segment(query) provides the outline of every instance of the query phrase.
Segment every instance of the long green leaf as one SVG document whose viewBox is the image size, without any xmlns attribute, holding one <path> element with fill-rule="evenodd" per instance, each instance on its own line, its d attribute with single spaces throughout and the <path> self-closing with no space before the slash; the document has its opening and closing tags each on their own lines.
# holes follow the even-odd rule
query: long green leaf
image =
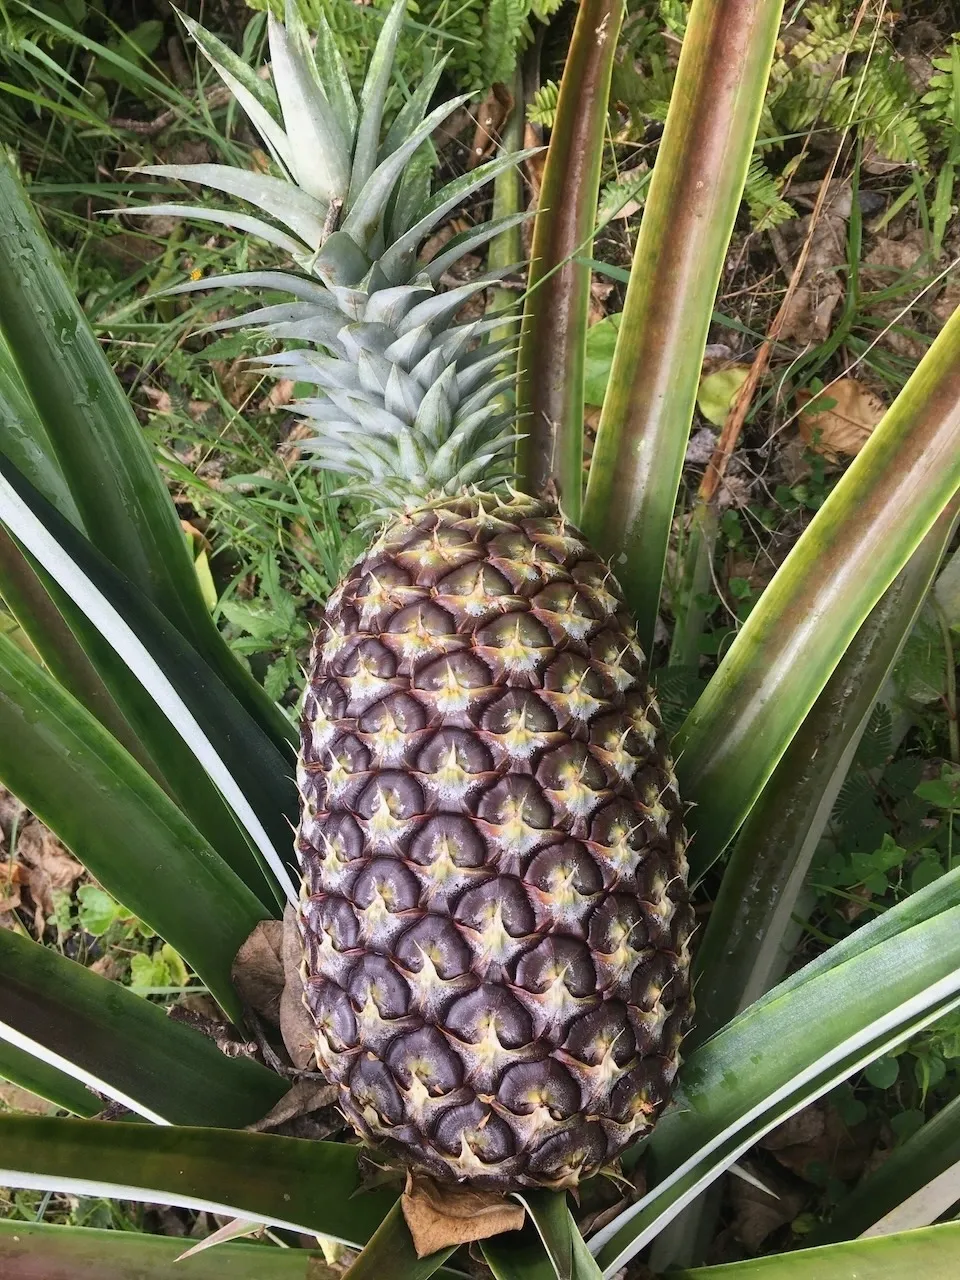
<svg viewBox="0 0 960 1280">
<path fill-rule="evenodd" d="M 700 847 L 697 856 L 701 867 L 718 855 L 736 832 L 867 615 L 922 541 L 960 485 L 960 313 L 954 313 L 890 409 L 803 534 L 754 609 L 677 738 L 678 773 L 683 794 L 697 803 L 688 816 Z"/>
<path fill-rule="evenodd" d="M 141 736 L 152 737 L 153 713 L 166 718 L 221 792 L 288 898 L 294 895 L 285 853 L 290 845 L 288 821 L 296 814 L 295 792 L 286 761 L 268 737 L 204 662 L 155 607 L 79 534 L 0 455 L 0 518 L 63 591 L 72 616 L 84 615 L 148 693 L 158 710 L 154 713 L 111 666 L 103 666 L 124 698 L 124 706 Z M 166 736 L 160 731 L 156 744 L 177 768 L 183 767 Z M 254 867 L 256 890 L 263 889 L 263 875 Z M 103 647 L 97 647 L 98 656 L 105 662 Z M 239 869 L 247 874 L 249 859 Z"/>
<path fill-rule="evenodd" d="M 612 68 L 624 9 L 624 0 L 582 0 L 562 76 L 556 117 L 547 155 L 535 227 L 521 337 L 517 402 L 525 434 L 518 447 L 519 476 L 525 490 L 536 495 L 551 487 L 557 489 L 566 515 L 576 523 L 580 517 L 582 485 L 585 342 L 589 309 L 591 269 L 579 259 L 590 258 L 604 146 Z"/>
<path fill-rule="evenodd" d="M 74 1077 L 8 1042 L 0 1039 L 0 1077 L 33 1093 L 58 1107 L 84 1118 L 92 1117 L 102 1110 L 102 1100 Z"/>
<path fill-rule="evenodd" d="M 180 952 L 232 1017 L 239 1017 L 240 1007 L 229 977 L 232 961 L 243 942 L 266 912 L 261 903 L 202 837 L 171 800 L 99 723 L 6 636 L 0 636 L 0 778 L 76 855 L 108 891 Z"/>
<path fill-rule="evenodd" d="M 627 1260 L 668 1220 L 736 1159 L 743 1147 L 799 1107 L 925 1022 L 960 1003 L 960 907 L 951 907 L 800 983 L 783 984 L 698 1049 L 683 1066 L 675 1107 L 660 1122 L 646 1147 L 654 1189 L 595 1236 L 590 1245 L 607 1274 Z"/>
<path fill-rule="evenodd" d="M 719 1266 L 672 1272 L 672 1280 L 902 1280 L 906 1276 L 920 1277 L 924 1280 L 954 1280 L 960 1270 L 960 1222 L 947 1224 L 870 1240 L 863 1240 L 782 1254 Z"/>
<path fill-rule="evenodd" d="M 18 546 L 0 524 L 0 595 L 52 674 L 85 707 L 178 803 L 200 832 L 271 910 L 277 907 L 277 893 L 229 808 L 172 724 L 159 710 L 149 693 L 79 608 Z"/>
<path fill-rule="evenodd" d="M 326 1235 L 349 1245 L 362 1246 L 373 1234 L 397 1200 L 393 1193 L 362 1188 L 356 1145 L 285 1138 L 250 1132 L 0 1115 L 0 1185 L 177 1205 L 247 1218 L 273 1226 Z"/>
<path fill-rule="evenodd" d="M 960 1162 L 960 1098 L 955 1098 L 907 1140 L 892 1151 L 883 1164 L 865 1176 L 849 1194 L 836 1205 L 828 1221 L 816 1228 L 811 1237 L 810 1244 L 832 1243 L 860 1235 L 931 1181 Z"/>
<path fill-rule="evenodd" d="M 304 1280 L 334 1280 L 337 1273 L 327 1266 L 320 1251 L 228 1242 L 206 1250 L 175 1266 L 177 1259 L 189 1245 L 183 1239 L 121 1230 L 105 1230 L 0 1219 L 0 1272 L 6 1280 L 102 1280 L 170 1280 L 182 1272 L 187 1280 Z"/>
<path fill-rule="evenodd" d="M 229 651 L 206 609 L 177 515 L 144 434 L 83 313 L 80 308 L 7 160 L 0 163 L 0 326 L 28 394 L 32 400 L 89 537 L 129 580 L 137 584 L 168 619 L 201 653 L 278 742 L 293 740 L 287 721 Z"/>
<path fill-rule="evenodd" d="M 18 1081 L 80 1114 L 89 1114 L 90 1088 L 158 1124 L 205 1124 L 235 1129 L 259 1121 L 286 1092 L 289 1084 L 252 1060 L 225 1056 L 211 1039 L 166 1015 L 158 1006 L 46 947 L 0 929 L 0 1072 L 9 1045 L 34 1058 L 35 1082 Z M 74 1091 L 67 1097 L 60 1078 L 43 1079 L 44 1070 L 68 1077 Z"/>
<path fill-rule="evenodd" d="M 442 1267 L 447 1258 L 454 1252 L 455 1246 L 444 1248 L 423 1258 L 418 1257 L 399 1202 L 397 1201 L 385 1217 L 359 1256 L 347 1270 L 345 1279 L 354 1280 L 426 1280 Z"/>
<path fill-rule="evenodd" d="M 698 1015 L 691 1042 L 699 1044 L 762 994 L 781 976 L 782 942 L 815 851 L 874 705 L 927 593 L 953 531 L 957 501 L 952 502 L 907 565 L 867 618 L 752 810 L 732 853 L 696 959 Z M 690 861 L 694 873 L 700 868 L 696 856 Z"/>
<path fill-rule="evenodd" d="M 713 304 L 752 153 L 782 10 L 781 0 L 693 0 L 681 52 L 674 89 L 645 207 L 590 473 L 582 524 L 596 549 L 613 564 L 638 621 L 642 643 L 649 644 L 654 633 L 667 548 Z"/>
</svg>

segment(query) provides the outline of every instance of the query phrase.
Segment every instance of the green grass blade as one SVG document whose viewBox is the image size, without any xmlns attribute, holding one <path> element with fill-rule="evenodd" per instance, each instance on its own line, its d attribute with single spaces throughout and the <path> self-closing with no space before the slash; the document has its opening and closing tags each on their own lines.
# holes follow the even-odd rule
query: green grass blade
<svg viewBox="0 0 960 1280">
<path fill-rule="evenodd" d="M 177 1266 L 176 1260 L 190 1244 L 185 1239 L 121 1230 L 107 1230 L 0 1219 L 0 1273 L 8 1280 L 92 1280 L 169 1280 L 182 1270 L 188 1280 L 311 1280 L 332 1280 L 336 1273 L 326 1266 L 322 1252 L 305 1249 L 272 1247 L 268 1245 L 226 1243 L 204 1251 Z"/>
<path fill-rule="evenodd" d="M 357 1158 L 359 1148 L 353 1145 L 293 1139 L 239 1131 L 10 1116 L 0 1116 L 0 1185 L 58 1190 L 74 1194 L 104 1196 L 201 1209 L 309 1233 L 324 1234 L 351 1246 L 362 1246 L 373 1234 L 397 1199 L 385 1190 L 362 1190 Z"/>
<path fill-rule="evenodd" d="M 8 1042 L 0 1039 L 0 1077 L 33 1093 L 56 1106 L 83 1118 L 93 1117 L 103 1109 L 103 1102 L 88 1088 L 69 1074 Z"/>
<path fill-rule="evenodd" d="M 200 652 L 278 741 L 292 740 L 287 721 L 228 650 L 205 606 L 178 517 L 144 434 L 123 391 L 72 292 L 9 163 L 0 163 L 0 327 L 48 439 L 35 444 L 40 451 L 48 441 L 90 538 Z"/>
<path fill-rule="evenodd" d="M 641 642 L 648 646 L 654 634 L 666 553 L 713 304 L 753 148 L 782 11 L 780 0 L 693 0 L 684 39 L 673 94 L 647 198 L 588 483 L 582 526 L 599 553 L 612 562 L 639 623 Z"/>
<path fill-rule="evenodd" d="M 777 966 L 785 960 L 781 944 L 815 852 L 867 722 L 934 577 L 955 523 L 955 501 L 944 513 L 905 568 L 868 617 L 752 809 L 732 853 L 696 959 L 698 1016 L 686 1050 L 707 1038 L 766 991 L 783 973 Z M 704 869 L 694 857 L 692 872 Z"/>
<path fill-rule="evenodd" d="M 882 1165 L 865 1176 L 853 1190 L 836 1205 L 828 1222 L 815 1227 L 809 1242 L 818 1245 L 852 1238 L 861 1234 L 935 1178 L 960 1162 L 960 1098 L 955 1098 L 889 1155 Z"/>
<path fill-rule="evenodd" d="M 68 1077 L 76 1090 L 83 1084 L 158 1124 L 197 1124 L 237 1129 L 261 1119 L 287 1090 L 288 1083 L 252 1060 L 225 1056 L 211 1039 L 169 1017 L 159 1006 L 48 948 L 0 929 L 0 1061 L 10 1045 L 35 1059 L 38 1085 L 44 1071 Z M 88 1105 L 79 1096 L 66 1103 L 54 1096 L 59 1105 Z"/>
<path fill-rule="evenodd" d="M 179 951 L 231 1016 L 239 1016 L 239 1005 L 229 977 L 233 957 L 258 922 L 267 914 L 261 903 L 217 854 L 157 784 L 78 702 L 5 636 L 0 636 L 0 778 L 75 854 L 112 895 Z"/>
<path fill-rule="evenodd" d="M 157 705 L 154 714 L 165 718 L 220 791 L 276 879 L 278 894 L 295 895 L 285 855 L 291 844 L 289 822 L 296 814 L 296 798 L 288 764 L 269 738 L 164 616 L 19 476 L 0 455 L 0 517 L 69 599 L 72 612 L 84 614 Z M 114 690 L 127 693 L 125 706 L 140 735 L 151 735 L 152 715 L 110 666 L 100 674 L 114 673 Z M 171 745 L 162 726 L 157 735 L 157 746 L 169 755 Z M 257 867 L 252 882 L 262 892 L 264 878 Z"/>
<path fill-rule="evenodd" d="M 623 0 L 584 0 L 579 9 L 561 83 L 556 118 L 550 140 L 533 237 L 531 264 L 521 333 L 517 402 L 526 435 L 518 446 L 520 484 L 534 495 L 551 486 L 558 490 L 565 514 L 575 522 L 579 521 L 582 489 L 585 340 L 588 320 L 591 272 L 576 256 L 590 258 L 603 156 L 612 68 L 624 9 Z"/>
<path fill-rule="evenodd" d="M 875 1239 L 854 1241 L 820 1248 L 808 1249 L 725 1265 L 673 1272 L 671 1280 L 902 1280 L 906 1276 L 919 1276 L 926 1280 L 954 1280 L 960 1270 L 960 1224 L 955 1222 Z"/>
<path fill-rule="evenodd" d="M 868 614 L 922 541 L 960 485 L 960 313 L 954 313 L 868 441 L 802 535 L 756 606 L 676 739 L 677 769 L 683 795 L 697 803 L 688 814 L 699 848 L 696 856 L 702 866 L 718 855 L 735 833 Z"/>
<path fill-rule="evenodd" d="M 418 1257 L 399 1202 L 397 1201 L 385 1217 L 359 1256 L 347 1270 L 343 1280 L 426 1280 L 442 1267 L 447 1258 L 454 1252 L 455 1246 L 444 1248 L 424 1258 Z"/>
</svg>

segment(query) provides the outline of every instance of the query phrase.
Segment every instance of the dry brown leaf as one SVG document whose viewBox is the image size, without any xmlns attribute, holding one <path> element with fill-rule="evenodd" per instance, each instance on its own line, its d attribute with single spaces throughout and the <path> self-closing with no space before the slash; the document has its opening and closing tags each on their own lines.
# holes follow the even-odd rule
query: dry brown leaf
<svg viewBox="0 0 960 1280">
<path fill-rule="evenodd" d="M 829 384 L 816 398 L 834 402 L 832 406 L 821 410 L 802 413 L 798 421 L 799 433 L 810 448 L 831 460 L 854 456 L 860 451 L 886 410 L 886 406 L 873 392 L 855 378 L 846 377 Z M 803 405 L 815 398 L 809 393 L 801 392 L 796 395 L 799 402 Z"/>
<path fill-rule="evenodd" d="M 337 1086 L 314 1080 L 299 1080 L 290 1089 L 261 1120 L 247 1127 L 252 1132 L 267 1132 L 299 1117 L 308 1115 L 334 1105 L 338 1096 Z"/>
<path fill-rule="evenodd" d="M 54 890 L 70 892 L 85 872 L 83 866 L 74 859 L 52 833 L 34 818 L 29 818 L 17 836 L 15 855 L 25 873 L 24 880 L 34 906 L 34 928 L 38 937 L 43 933 L 46 918 L 55 911 Z"/>
<path fill-rule="evenodd" d="M 6 1110 L 29 1115 L 45 1115 L 56 1110 L 55 1105 L 27 1090 L 4 1080 L 0 1080 L 0 1111 Z"/>
<path fill-rule="evenodd" d="M 0 918 L 6 913 L 14 912 L 21 904 L 21 887 L 25 880 L 24 870 L 18 863 L 8 862 L 0 862 Z"/>
<path fill-rule="evenodd" d="M 411 1234 L 418 1257 L 423 1258 L 443 1248 L 480 1240 L 523 1227 L 525 1213 L 522 1205 L 506 1199 L 502 1194 L 439 1184 L 425 1175 L 408 1172 L 406 1185 L 401 1201 L 402 1212 Z"/>
<path fill-rule="evenodd" d="M 314 1047 L 316 1032 L 312 1019 L 303 1002 L 303 980 L 301 975 L 302 951 L 296 908 L 289 903 L 284 914 L 281 952 L 285 981 L 280 1003 L 280 1033 L 291 1061 L 296 1069 L 307 1070 L 314 1064 Z"/>
<path fill-rule="evenodd" d="M 793 1220 L 803 1208 L 809 1193 L 807 1189 L 786 1175 L 764 1168 L 762 1172 L 754 1171 L 773 1195 L 739 1178 L 731 1178 L 727 1187 L 734 1216 L 731 1226 L 735 1237 L 744 1245 L 750 1254 L 755 1254 L 772 1233 Z"/>
<path fill-rule="evenodd" d="M 284 968 L 282 958 L 283 925 L 281 921 L 269 920 L 259 923 L 241 947 L 233 962 L 231 973 L 233 983 L 245 1004 L 273 1025 L 278 1025 L 280 1017 L 280 1002 L 284 984 Z"/>
<path fill-rule="evenodd" d="M 824 212 L 814 226 L 808 257 L 799 284 L 788 304 L 779 336 L 781 340 L 791 339 L 799 344 L 814 344 L 824 341 L 830 332 L 833 313 L 843 294 L 843 287 L 836 270 L 846 261 L 846 218 L 838 214 Z M 778 229 L 777 239 L 785 241 L 789 237 L 795 245 L 794 260 L 798 257 L 810 228 L 811 220 L 809 216 Z"/>
<path fill-rule="evenodd" d="M 761 1139 L 760 1146 L 772 1153 L 780 1164 L 807 1180 L 811 1165 L 828 1169 L 833 1176 L 849 1181 L 856 1179 L 861 1173 L 873 1147 L 874 1127 L 868 1122 L 851 1128 L 845 1124 L 838 1113 L 829 1103 L 822 1101 L 805 1108 Z"/>
<path fill-rule="evenodd" d="M 502 83 L 496 83 L 491 89 L 486 98 L 477 110 L 476 126 L 468 164 L 469 169 L 475 168 L 483 161 L 491 156 L 496 149 L 501 131 L 513 110 L 514 104 L 513 96 L 508 86 Z"/>
<path fill-rule="evenodd" d="M 292 379 L 281 378 L 274 383 L 264 400 L 264 408 L 280 408 L 292 402 L 295 383 Z"/>
</svg>

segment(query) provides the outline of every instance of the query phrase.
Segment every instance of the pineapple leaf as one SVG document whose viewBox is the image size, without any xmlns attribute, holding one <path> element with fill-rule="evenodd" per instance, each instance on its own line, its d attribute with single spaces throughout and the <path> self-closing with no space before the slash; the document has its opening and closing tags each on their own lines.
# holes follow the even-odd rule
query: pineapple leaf
<svg viewBox="0 0 960 1280">
<path fill-rule="evenodd" d="M 420 80 L 415 90 L 401 108 L 387 132 L 378 154 L 378 159 L 382 161 L 395 151 L 425 117 L 427 109 L 447 62 L 447 57 L 445 56 L 436 61 L 426 72 Z"/>
<path fill-rule="evenodd" d="M 650 1140 L 659 1179 L 653 1189 L 594 1236 L 589 1245 L 608 1278 L 643 1247 L 687 1204 L 762 1135 L 853 1073 L 960 1004 L 960 907 L 946 905 L 957 892 L 952 885 L 935 900 L 941 909 L 920 924 L 911 925 L 903 902 L 885 914 L 895 933 L 867 950 L 830 968 L 778 987 L 739 1015 L 684 1062 L 675 1107 L 660 1122 Z"/>
<path fill-rule="evenodd" d="M 91 1118 L 102 1110 L 102 1099 L 68 1073 L 4 1039 L 4 1028 L 0 1025 L 0 1079 L 6 1080 L 50 1102 L 57 1107 L 82 1118 Z"/>
<path fill-rule="evenodd" d="M 361 1253 L 344 1275 L 344 1280 L 428 1280 L 443 1264 L 454 1251 L 455 1246 L 446 1247 L 422 1258 L 418 1257 L 399 1202 L 387 1215 Z"/>
<path fill-rule="evenodd" d="M 191 18 L 179 12 L 179 17 L 202 52 L 249 118 L 282 171 L 288 174 L 294 174 L 294 145 L 278 121 L 279 111 L 275 94 L 247 65 L 220 41 Z"/>
<path fill-rule="evenodd" d="M 539 152 L 541 148 L 531 148 L 522 151 L 501 155 L 447 184 L 434 194 L 420 210 L 411 226 L 390 245 L 380 259 L 380 265 L 388 277 L 395 278 L 406 256 L 416 250 L 422 241 L 442 219 L 449 212 L 507 168 L 517 165 Z"/>
<path fill-rule="evenodd" d="M 240 1007 L 229 976 L 232 960 L 240 946 L 267 911 L 156 783 L 86 710 L 6 636 L 0 636 L 0 779 L 72 850 L 104 888 L 170 943 L 187 959 L 231 1017 L 239 1017 Z"/>
<path fill-rule="evenodd" d="M 352 207 L 377 165 L 383 114 L 392 77 L 395 55 L 406 10 L 407 0 L 395 0 L 382 28 L 369 64 L 360 99 L 360 114 L 355 143 L 347 206 Z"/>
<path fill-rule="evenodd" d="M 349 159 L 348 144 L 334 113 L 322 92 L 313 60 L 271 11 L 268 17 L 268 32 L 274 81 L 283 114 L 285 128 L 291 151 L 290 171 L 301 188 L 327 205 L 345 198 L 349 184 Z"/>
<path fill-rule="evenodd" d="M 424 272 L 434 284 L 438 285 L 442 276 L 467 253 L 475 253 L 495 237 L 516 227 L 529 220 L 533 215 L 527 211 L 495 219 L 458 233 L 451 238 L 437 255 L 424 265 Z"/>
<path fill-rule="evenodd" d="M 237 1216 L 304 1233 L 324 1235 L 355 1248 L 370 1238 L 396 1199 L 384 1190 L 361 1189 L 356 1145 L 300 1140 L 266 1134 L 202 1128 L 174 1127 L 0 1115 L 0 1179 L 5 1186 L 17 1186 L 172 1205 Z"/>
<path fill-rule="evenodd" d="M 177 1275 L 185 1246 L 184 1239 L 130 1230 L 102 1229 L 0 1218 L 0 1273 L 14 1280 L 25 1255 L 44 1276 L 70 1275 L 71 1280 L 166 1280 Z M 260 1243 L 218 1243 L 215 1249 L 190 1256 L 189 1280 L 269 1280 L 313 1280 L 328 1273 L 322 1251 L 294 1248 L 266 1248 Z M 247 1230 L 254 1230 L 255 1224 L 247 1222 Z"/>
<path fill-rule="evenodd" d="M 229 227 L 260 238 L 278 247 L 295 258 L 303 257 L 306 247 L 278 229 L 260 219 L 234 211 L 213 209 L 202 205 L 150 204 L 144 206 L 115 208 L 108 211 L 114 215 L 143 216 L 172 216 L 200 222 L 211 222 Z"/>
<path fill-rule="evenodd" d="M 277 850 L 289 848 L 286 812 L 296 800 L 285 758 L 204 663 L 162 616 L 20 477 L 10 463 L 0 457 L 0 519 L 98 629 L 150 694 L 221 792 L 277 882 L 274 893 L 296 898 L 284 858 Z M 135 910 L 123 893 L 114 894 Z M 176 948 L 189 957 L 189 949 Z M 178 940 L 165 934 L 175 946 Z"/>
<path fill-rule="evenodd" d="M 472 95 L 464 94 L 456 97 L 434 110 L 401 145 L 376 167 L 352 201 L 341 228 L 363 246 L 367 244 L 406 165 L 414 153 L 430 136 L 437 127 Z"/>
<path fill-rule="evenodd" d="M 5 930 L 0 930 L 0 1042 L 18 1047 L 35 1061 L 111 1099 L 155 1124 L 201 1124 L 238 1129 L 258 1121 L 288 1089 L 284 1080 L 250 1059 L 226 1057 L 212 1039 L 167 1016 L 165 1010 L 55 951 Z M 88 1115 L 101 1109 L 95 1099 L 92 1113 L 86 1101 L 70 1096 Z"/>
<path fill-rule="evenodd" d="M 324 85 L 327 98 L 337 116 L 342 122 L 347 136 L 351 141 L 355 139 L 358 114 L 357 104 L 339 45 L 333 34 L 325 14 L 321 11 L 318 28 L 315 60 L 318 72 Z"/>
<path fill-rule="evenodd" d="M 257 288 L 280 291 L 329 309 L 332 314 L 336 309 L 322 284 L 306 277 L 278 271 L 258 271 L 254 272 L 242 272 L 206 277 L 196 280 L 189 280 L 160 292 L 157 296 L 171 296 L 217 288 L 230 288 L 234 289 Z"/>
<path fill-rule="evenodd" d="M 178 179 L 205 185 L 243 199 L 283 224 L 312 249 L 319 249 L 323 238 L 326 206 L 292 184 L 269 175 L 218 164 L 191 164 L 187 165 L 147 165 L 131 172 Z"/>
</svg>

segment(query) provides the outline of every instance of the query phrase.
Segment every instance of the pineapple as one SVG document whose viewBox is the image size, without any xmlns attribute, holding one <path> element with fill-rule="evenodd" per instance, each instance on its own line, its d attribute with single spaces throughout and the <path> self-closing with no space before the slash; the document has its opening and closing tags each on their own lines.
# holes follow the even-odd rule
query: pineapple
<svg viewBox="0 0 960 1280">
<path fill-rule="evenodd" d="M 358 107 L 328 29 L 322 24 L 314 50 L 291 4 L 284 23 L 269 18 L 273 88 L 201 27 L 184 20 L 263 138 L 281 177 L 211 165 L 150 167 L 148 173 L 194 181 L 248 201 L 271 220 L 208 207 L 151 204 L 146 211 L 205 217 L 260 236 L 291 255 L 300 272 L 254 271 L 187 282 L 179 290 L 247 286 L 291 295 L 217 327 L 245 324 L 300 345 L 263 359 L 262 368 L 317 388 L 295 410 L 317 425 L 315 462 L 350 478 L 349 493 L 369 499 L 383 530 L 331 596 L 312 656 L 302 720 L 300 858 L 304 998 L 316 1028 L 316 1058 L 339 1088 L 344 1113 L 362 1137 L 435 1177 L 492 1189 L 576 1186 L 650 1129 L 668 1097 L 691 1008 L 688 947 L 691 928 L 681 804 L 644 658 L 615 579 L 551 500 L 525 497 L 510 486 L 517 425 L 505 404 L 504 343 L 479 342 L 503 317 L 457 324 L 457 311 L 487 279 L 441 291 L 449 267 L 515 220 L 506 218 L 461 232 L 429 264 L 416 259 L 421 242 L 446 214 L 517 156 L 502 157 L 431 195 L 431 133 L 464 98 L 426 114 L 441 68 L 425 76 L 386 131 L 381 127 L 404 5 L 400 0 L 384 23 Z"/>
</svg>

